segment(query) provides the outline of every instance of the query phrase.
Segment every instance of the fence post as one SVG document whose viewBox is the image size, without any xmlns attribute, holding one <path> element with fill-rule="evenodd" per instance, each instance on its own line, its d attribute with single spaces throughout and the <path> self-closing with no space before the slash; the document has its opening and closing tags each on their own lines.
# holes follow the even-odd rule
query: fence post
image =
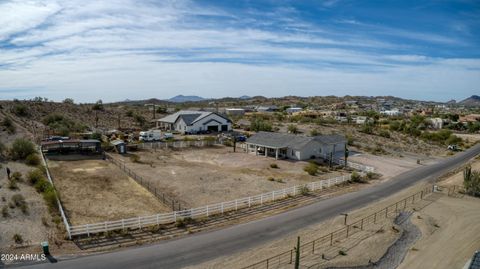
<svg viewBox="0 0 480 269">
<path fill-rule="evenodd" d="M 124 230 L 125 229 L 124 224 L 124 219 L 122 219 L 122 230 Z"/>
<path fill-rule="evenodd" d="M 221 212 L 223 215 L 224 211 L 224 204 L 222 201 L 221 206 Z"/>
<path fill-rule="evenodd" d="M 89 224 L 86 225 L 87 232 L 87 236 L 90 237 L 89 226 Z"/>
<path fill-rule="evenodd" d="M 174 222 L 178 221 L 177 220 L 176 211 L 174 211 Z"/>
<path fill-rule="evenodd" d="M 388 216 L 388 205 L 385 210 L 385 218 L 389 217 Z"/>
<path fill-rule="evenodd" d="M 272 191 L 272 201 L 275 201 L 275 191 Z"/>
<path fill-rule="evenodd" d="M 312 243 L 312 254 L 314 254 L 315 248 L 315 240 L 313 240 Z"/>
<path fill-rule="evenodd" d="M 423 190 L 421 191 L 421 195 L 420 199 L 423 199 Z"/>
</svg>

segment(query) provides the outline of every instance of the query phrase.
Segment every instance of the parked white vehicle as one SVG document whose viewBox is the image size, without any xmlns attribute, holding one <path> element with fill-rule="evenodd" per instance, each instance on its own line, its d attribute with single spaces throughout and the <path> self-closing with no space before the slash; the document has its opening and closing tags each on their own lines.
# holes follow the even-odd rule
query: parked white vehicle
<svg viewBox="0 0 480 269">
<path fill-rule="evenodd" d="M 171 133 L 164 133 L 164 137 L 162 138 L 167 139 L 172 138 L 175 136 Z"/>
<path fill-rule="evenodd" d="M 148 131 L 141 131 L 139 135 L 139 140 L 142 141 L 148 142 L 151 141 L 158 141 L 162 139 L 162 134 L 160 130 L 150 130 Z"/>
</svg>

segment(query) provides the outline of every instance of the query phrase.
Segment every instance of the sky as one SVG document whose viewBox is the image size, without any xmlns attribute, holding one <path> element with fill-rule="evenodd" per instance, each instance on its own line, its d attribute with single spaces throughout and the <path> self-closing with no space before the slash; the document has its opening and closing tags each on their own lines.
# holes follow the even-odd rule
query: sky
<svg viewBox="0 0 480 269">
<path fill-rule="evenodd" d="M 151 98 L 166 99 L 179 94 L 194 95 L 211 98 L 261 95 L 271 97 L 287 96 L 359 95 L 366 96 L 391 95 L 406 98 L 437 101 L 460 100 L 474 94 L 480 94 L 480 1 L 459 0 L 413 1 L 293 0 L 242 0 L 230 1 L 200 0 L 196 1 L 182 0 L 115 0 L 95 1 L 73 0 L 0 0 L 0 99 L 28 99 L 38 96 L 60 101 L 68 97 L 80 102 L 135 100 Z"/>
</svg>

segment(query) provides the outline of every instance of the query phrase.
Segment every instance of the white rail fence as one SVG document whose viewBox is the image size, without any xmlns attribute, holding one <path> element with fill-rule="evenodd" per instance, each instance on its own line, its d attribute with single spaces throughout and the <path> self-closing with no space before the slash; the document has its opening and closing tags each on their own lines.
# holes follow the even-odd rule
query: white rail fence
<svg viewBox="0 0 480 269">
<path fill-rule="evenodd" d="M 307 191 L 318 191 L 350 180 L 351 175 L 344 175 L 342 176 L 301 185 L 299 185 L 254 196 L 242 198 L 225 202 L 213 204 L 197 208 L 193 208 L 185 210 L 140 217 L 131 218 L 114 221 L 108 221 L 100 223 L 72 226 L 66 227 L 69 231 L 69 236 L 88 235 L 111 231 L 129 229 L 140 229 L 144 227 L 162 224 L 167 224 L 174 223 L 178 220 L 186 218 L 198 219 L 224 213 L 230 211 L 235 211 L 240 209 L 271 202 L 293 196 L 305 193 Z"/>
<path fill-rule="evenodd" d="M 376 168 L 369 166 L 353 162 L 347 160 L 347 166 L 354 169 L 359 170 L 363 172 L 374 172 Z M 335 163 L 339 165 L 345 165 L 345 160 L 340 158 L 333 157 L 332 160 Z M 326 155 L 328 154 L 323 154 L 322 158 L 326 160 L 330 160 L 330 156 Z"/>
</svg>

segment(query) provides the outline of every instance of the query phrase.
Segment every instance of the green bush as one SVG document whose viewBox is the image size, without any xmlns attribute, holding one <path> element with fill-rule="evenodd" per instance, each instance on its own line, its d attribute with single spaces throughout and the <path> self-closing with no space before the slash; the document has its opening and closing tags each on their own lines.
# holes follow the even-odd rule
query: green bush
<svg viewBox="0 0 480 269">
<path fill-rule="evenodd" d="M 271 163 L 270 166 L 272 168 L 277 169 L 280 167 L 275 163 Z"/>
<path fill-rule="evenodd" d="M 46 179 L 45 178 L 44 174 L 40 169 L 37 169 L 30 171 L 27 176 L 27 178 L 29 182 L 31 185 L 35 185 L 38 181 Z"/>
<path fill-rule="evenodd" d="M 24 160 L 31 154 L 36 153 L 35 145 L 30 141 L 26 139 L 20 138 L 18 138 L 13 142 L 11 150 L 12 159 L 17 160 Z"/>
<path fill-rule="evenodd" d="M 5 204 L 2 208 L 2 217 L 5 218 L 9 217 L 9 212 L 7 204 L 6 206 Z"/>
<path fill-rule="evenodd" d="M 136 163 L 141 163 L 140 158 L 141 157 L 135 154 L 131 154 L 130 158 L 131 162 Z"/>
<path fill-rule="evenodd" d="M 43 197 L 45 201 L 51 212 L 58 209 L 57 198 L 57 197 L 53 188 L 49 188 L 46 192 L 43 193 Z"/>
<path fill-rule="evenodd" d="M 298 133 L 298 130 L 296 125 L 290 124 L 288 127 L 288 132 L 291 133 L 295 134 Z"/>
<path fill-rule="evenodd" d="M 29 155 L 26 158 L 26 163 L 27 165 L 36 166 L 40 164 L 40 159 L 38 155 L 34 153 Z"/>
<path fill-rule="evenodd" d="M 383 129 L 379 131 L 379 136 L 385 137 L 386 138 L 390 138 L 391 136 L 389 131 L 387 130 L 383 130 Z"/>
<path fill-rule="evenodd" d="M 318 172 L 318 165 L 316 163 L 312 162 L 311 162 L 305 166 L 303 170 L 308 173 L 308 174 L 313 176 L 317 174 Z"/>
<path fill-rule="evenodd" d="M 353 171 L 351 175 L 351 181 L 357 183 L 364 183 L 366 182 L 362 177 L 360 174 L 355 171 Z"/>
<path fill-rule="evenodd" d="M 2 126 L 4 126 L 9 134 L 14 134 L 16 132 L 16 128 L 11 119 L 12 118 L 6 117 L 5 117 L 1 123 Z"/>
<path fill-rule="evenodd" d="M 26 105 L 22 104 L 17 104 L 13 106 L 12 111 L 15 115 L 22 117 L 28 116 L 28 109 Z"/>
<path fill-rule="evenodd" d="M 23 242 L 24 241 L 22 236 L 21 235 L 16 233 L 15 235 L 14 233 L 13 239 L 16 244 L 22 244 Z"/>
<path fill-rule="evenodd" d="M 22 176 L 22 174 L 20 172 L 16 171 L 14 172 L 13 172 L 11 176 L 11 180 L 16 181 L 23 181 Z"/>
<path fill-rule="evenodd" d="M 255 119 L 251 121 L 250 128 L 250 130 L 257 132 L 260 131 L 272 131 L 272 125 L 264 120 L 259 118 L 255 118 Z"/>
<path fill-rule="evenodd" d="M 47 181 L 44 177 L 36 182 L 34 186 L 37 191 L 37 192 L 42 193 L 46 192 L 53 188 L 50 183 L 51 182 Z"/>
</svg>

